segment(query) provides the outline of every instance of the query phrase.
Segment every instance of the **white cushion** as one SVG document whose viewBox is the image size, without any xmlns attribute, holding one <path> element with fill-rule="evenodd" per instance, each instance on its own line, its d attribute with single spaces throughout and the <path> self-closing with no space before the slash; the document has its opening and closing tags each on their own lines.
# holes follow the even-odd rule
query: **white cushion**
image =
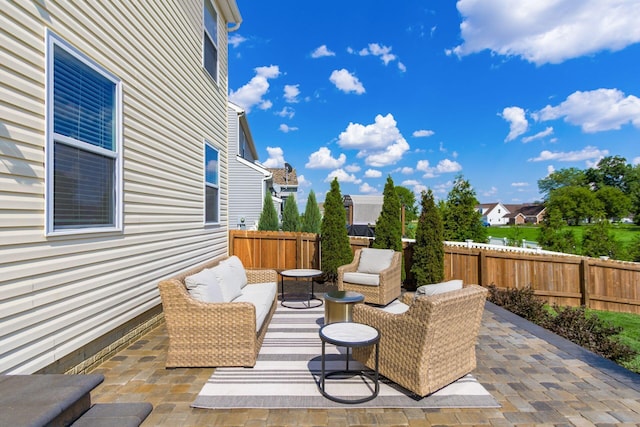
<svg viewBox="0 0 640 427">
<path fill-rule="evenodd" d="M 357 270 L 358 273 L 378 274 L 390 266 L 394 253 L 394 251 L 390 249 L 385 249 L 363 248 L 361 252 L 359 263 Z"/>
<path fill-rule="evenodd" d="M 204 269 L 196 274 L 185 277 L 185 284 L 191 296 L 196 299 L 205 302 L 224 302 L 224 298 L 220 289 L 217 277 L 210 269 Z"/>
<path fill-rule="evenodd" d="M 248 280 L 245 269 L 241 261 L 238 257 L 234 255 L 220 262 L 220 264 L 226 265 L 234 271 L 238 278 L 240 282 L 240 287 L 242 288 L 248 284 Z"/>
<path fill-rule="evenodd" d="M 239 277 L 236 270 L 227 264 L 220 263 L 215 267 L 210 270 L 217 276 L 219 286 L 222 294 L 223 302 L 229 302 L 233 300 L 241 294 L 241 277 Z"/>
<path fill-rule="evenodd" d="M 409 305 L 405 304 L 402 302 L 396 299 L 383 308 L 381 308 L 381 310 L 394 314 L 401 314 L 405 312 L 409 309 Z"/>
<path fill-rule="evenodd" d="M 375 286 L 379 286 L 379 282 L 380 278 L 379 274 L 372 274 L 356 272 L 345 272 L 343 278 L 343 282 L 351 283 L 355 284 L 364 285 Z"/>
<path fill-rule="evenodd" d="M 463 285 L 463 281 L 458 279 L 454 279 L 446 282 L 442 282 L 437 284 L 433 284 L 425 285 L 418 287 L 415 294 L 416 297 L 424 295 L 429 296 L 443 293 L 456 290 L 462 289 Z"/>
<path fill-rule="evenodd" d="M 275 299 L 277 288 L 276 282 L 269 282 L 265 283 L 258 283 L 245 286 L 242 290 L 242 294 L 236 298 L 233 302 L 248 302 L 253 304 L 256 308 L 256 331 L 258 331 L 262 325 Z"/>
</svg>

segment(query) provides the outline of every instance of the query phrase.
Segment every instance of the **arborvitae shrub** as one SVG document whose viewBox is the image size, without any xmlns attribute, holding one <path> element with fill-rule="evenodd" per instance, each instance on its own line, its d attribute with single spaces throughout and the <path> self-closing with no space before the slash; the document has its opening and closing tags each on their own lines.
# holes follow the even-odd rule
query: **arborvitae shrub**
<svg viewBox="0 0 640 427">
<path fill-rule="evenodd" d="M 299 230 L 300 217 L 295 198 L 294 194 L 289 194 L 285 202 L 283 213 L 282 230 L 285 231 L 291 231 L 295 232 Z"/>
</svg>

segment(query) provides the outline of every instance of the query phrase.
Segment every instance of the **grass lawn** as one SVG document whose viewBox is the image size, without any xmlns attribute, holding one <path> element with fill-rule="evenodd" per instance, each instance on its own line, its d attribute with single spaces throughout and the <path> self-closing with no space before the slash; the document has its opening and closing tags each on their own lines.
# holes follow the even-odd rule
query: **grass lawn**
<svg viewBox="0 0 640 427">
<path fill-rule="evenodd" d="M 596 314 L 600 319 L 607 321 L 616 326 L 623 328 L 623 331 L 617 336 L 620 341 L 633 349 L 638 353 L 634 359 L 627 363 L 623 364 L 624 367 L 635 372 L 640 373 L 640 315 L 628 313 L 620 313 L 607 311 L 589 310 L 588 312 Z"/>
</svg>

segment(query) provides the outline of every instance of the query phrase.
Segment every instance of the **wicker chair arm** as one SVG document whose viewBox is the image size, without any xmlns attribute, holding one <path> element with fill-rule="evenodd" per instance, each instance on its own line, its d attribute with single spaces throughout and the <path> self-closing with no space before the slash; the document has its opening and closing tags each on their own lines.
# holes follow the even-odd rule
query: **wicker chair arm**
<svg viewBox="0 0 640 427">
<path fill-rule="evenodd" d="M 278 283 L 278 275 L 277 271 L 270 269 L 245 269 L 247 276 L 248 282 L 249 284 L 256 283 L 274 282 Z"/>
</svg>

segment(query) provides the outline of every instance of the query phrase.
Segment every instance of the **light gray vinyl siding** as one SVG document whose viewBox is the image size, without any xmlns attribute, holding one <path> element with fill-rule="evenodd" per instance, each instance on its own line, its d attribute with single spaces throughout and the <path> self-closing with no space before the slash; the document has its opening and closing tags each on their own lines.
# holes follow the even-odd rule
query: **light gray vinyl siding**
<svg viewBox="0 0 640 427">
<path fill-rule="evenodd" d="M 0 237 L 0 373 L 31 373 L 41 369 L 161 303 L 156 282 L 190 266 L 228 252 L 227 57 L 227 23 L 219 12 L 219 78 L 216 84 L 202 67 L 202 1 L 150 2 L 110 1 L 65 2 L 50 1 L 42 2 L 3 2 L 0 22 Z M 85 234 L 45 237 L 45 52 L 47 28 L 123 81 L 123 232 Z M 203 145 L 206 138 L 220 151 L 220 226 L 204 226 Z"/>
<path fill-rule="evenodd" d="M 238 112 L 232 108 L 228 108 L 228 114 L 229 144 L 230 148 L 229 173 L 229 229 L 239 228 L 239 219 L 244 217 L 246 229 L 255 229 L 261 215 L 265 191 L 265 177 L 271 174 L 267 170 L 246 159 L 242 159 L 237 152 L 241 125 Z"/>
</svg>

